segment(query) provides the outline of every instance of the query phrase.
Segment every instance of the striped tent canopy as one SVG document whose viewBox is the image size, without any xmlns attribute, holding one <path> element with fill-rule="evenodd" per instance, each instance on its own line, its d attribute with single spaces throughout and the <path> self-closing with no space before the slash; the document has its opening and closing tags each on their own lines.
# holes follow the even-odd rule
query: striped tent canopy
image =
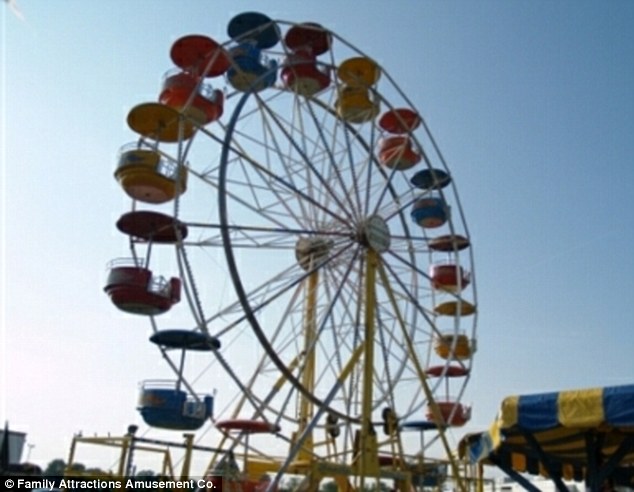
<svg viewBox="0 0 634 492">
<path fill-rule="evenodd" d="M 585 481 L 590 490 L 598 490 L 607 481 L 620 485 L 634 486 L 634 385 L 619 386 L 508 397 L 503 400 L 499 414 L 487 432 L 466 435 L 460 443 L 460 453 L 472 462 L 496 465 L 527 488 L 533 490 L 521 473 L 538 474 L 552 479 L 560 490 L 566 490 L 563 480 Z"/>
</svg>

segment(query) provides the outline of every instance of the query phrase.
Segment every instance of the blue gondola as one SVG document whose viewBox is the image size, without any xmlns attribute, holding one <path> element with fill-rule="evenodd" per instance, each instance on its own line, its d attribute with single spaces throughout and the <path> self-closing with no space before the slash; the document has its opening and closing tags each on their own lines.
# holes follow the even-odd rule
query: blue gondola
<svg viewBox="0 0 634 492">
<path fill-rule="evenodd" d="M 447 475 L 447 468 L 445 464 L 412 463 L 408 469 L 412 474 L 411 478 L 412 484 L 417 487 L 437 487 L 444 482 Z M 421 447 L 424 447 L 423 440 L 423 433 L 427 431 L 437 431 L 439 427 L 437 423 L 431 420 L 415 420 L 402 422 L 399 427 L 401 431 L 415 431 L 421 433 Z"/>
<path fill-rule="evenodd" d="M 213 396 L 207 395 L 200 397 L 189 395 L 184 391 L 177 388 L 179 382 L 149 380 L 142 383 L 138 410 L 147 424 L 153 427 L 175 430 L 198 430 L 213 414 Z"/>
<path fill-rule="evenodd" d="M 412 220 L 417 224 L 425 228 L 434 228 L 439 227 L 446 223 L 449 217 L 449 208 L 442 198 L 438 197 L 426 197 L 418 200 L 414 203 L 411 213 Z"/>
<path fill-rule="evenodd" d="M 423 467 L 420 471 L 415 468 L 412 471 L 412 476 L 411 480 L 414 487 L 431 487 L 435 488 L 441 486 L 445 481 L 447 477 L 447 466 L 444 464 L 431 464 Z"/>
<path fill-rule="evenodd" d="M 228 24 L 228 35 L 238 44 L 229 51 L 233 62 L 227 73 L 228 80 L 235 89 L 241 91 L 259 91 L 272 86 L 276 82 L 277 70 L 277 62 L 273 60 L 263 60 L 261 51 L 272 47 L 279 42 L 280 38 L 279 28 L 268 16 L 254 12 L 248 12 L 237 15 Z"/>
<path fill-rule="evenodd" d="M 440 169 L 425 169 L 413 175 L 410 181 L 412 185 L 420 189 L 426 190 L 437 189 L 441 189 L 450 184 L 451 178 L 448 173 Z"/>
<path fill-rule="evenodd" d="M 190 394 L 181 388 L 186 350 L 203 351 L 216 350 L 220 348 L 220 342 L 215 338 L 203 333 L 186 330 L 172 329 L 157 332 L 150 337 L 150 341 L 160 346 L 164 349 L 178 349 L 182 350 L 179 373 L 180 377 L 177 381 L 149 380 L 142 383 L 138 409 L 144 421 L 150 426 L 173 430 L 198 430 L 213 414 L 213 395 L 196 395 Z"/>
<path fill-rule="evenodd" d="M 246 12 L 237 15 L 230 20 L 227 28 L 227 32 L 230 38 L 237 42 L 242 42 L 246 40 L 253 40 L 259 49 L 270 49 L 278 43 L 281 37 L 278 26 L 267 15 L 256 12 Z"/>
<path fill-rule="evenodd" d="M 261 58 L 261 50 L 251 42 L 245 42 L 230 50 L 233 61 L 233 65 L 227 72 L 227 77 L 230 84 L 237 90 L 242 92 L 251 91 L 256 92 L 270 87 L 275 83 L 277 75 L 277 62 L 273 60 L 266 61 Z"/>
</svg>

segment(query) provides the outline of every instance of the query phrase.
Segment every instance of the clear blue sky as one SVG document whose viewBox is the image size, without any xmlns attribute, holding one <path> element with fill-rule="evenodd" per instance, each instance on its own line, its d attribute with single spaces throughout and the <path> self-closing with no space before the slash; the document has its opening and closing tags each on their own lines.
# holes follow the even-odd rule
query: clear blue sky
<svg viewBox="0 0 634 492">
<path fill-rule="evenodd" d="M 479 302 L 478 351 L 465 400 L 473 404 L 473 419 L 460 433 L 486 429 L 503 397 L 513 394 L 631 383 L 633 376 L 634 262 L 629 248 L 634 241 L 634 62 L 634 3 L 625 1 L 425 1 L 307 2 L 269 0 L 265 12 L 272 18 L 301 22 L 314 21 L 328 27 L 376 59 L 405 92 L 426 119 L 452 171 L 466 215 L 474 247 Z M 2 257 L 0 418 L 28 435 L 32 461 L 44 464 L 55 457 L 66 457 L 73 432 L 121 434 L 129 423 L 140 420 L 135 410 L 137 382 L 159 373 L 164 365 L 147 340 L 148 322 L 115 311 L 102 291 L 107 260 L 125 254 L 126 244 L 113 224 L 128 204 L 112 176 L 117 148 L 134 138 L 124 121 L 129 108 L 140 102 L 155 99 L 162 73 L 172 66 L 167 53 L 173 41 L 184 34 L 201 33 L 225 41 L 226 23 L 238 12 L 264 9 L 262 1 L 147 1 L 17 0 L 25 19 L 21 20 L 2 4 L 0 29 Z"/>
</svg>

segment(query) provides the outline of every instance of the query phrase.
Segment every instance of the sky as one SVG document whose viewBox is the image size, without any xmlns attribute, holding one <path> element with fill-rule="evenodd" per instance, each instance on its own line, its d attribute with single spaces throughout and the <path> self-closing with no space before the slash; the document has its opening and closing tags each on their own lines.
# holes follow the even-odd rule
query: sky
<svg viewBox="0 0 634 492">
<path fill-rule="evenodd" d="M 137 382 L 163 372 L 165 365 L 147 341 L 150 327 L 146 319 L 117 312 L 103 292 L 106 262 L 126 253 L 127 244 L 113 224 L 129 204 L 112 176 L 119 147 L 135 138 L 124 121 L 131 106 L 156 98 L 161 75 L 172 66 L 168 54 L 171 43 L 184 34 L 200 33 L 225 41 L 228 20 L 242 11 L 259 10 L 278 20 L 321 23 L 374 58 L 395 81 L 426 120 L 452 172 L 471 235 L 478 295 L 477 351 L 464 400 L 473 406 L 472 420 L 457 434 L 485 430 L 493 419 L 501 400 L 509 395 L 632 383 L 634 261 L 628 248 L 634 239 L 634 166 L 634 96 L 634 4 L 626 1 L 400 1 L 335 2 L 266 1 L 227 0 L 140 1 L 18 0 L 22 18 L 2 4 L 0 23 L 1 298 L 0 418 L 28 435 L 30 461 L 45 465 L 54 458 L 66 458 L 72 434 L 122 434 L 130 423 L 141 421 L 135 409 Z M 201 277 L 208 288 L 224 280 Z"/>
</svg>

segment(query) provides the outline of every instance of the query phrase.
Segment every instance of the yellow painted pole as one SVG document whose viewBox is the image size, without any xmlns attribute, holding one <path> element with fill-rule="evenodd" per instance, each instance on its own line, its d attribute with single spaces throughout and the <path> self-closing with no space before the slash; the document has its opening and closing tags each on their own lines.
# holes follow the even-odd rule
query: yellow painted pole
<svg viewBox="0 0 634 492">
<path fill-rule="evenodd" d="M 364 347 L 362 393 L 361 426 L 359 440 L 359 473 L 361 477 L 361 490 L 363 490 L 365 475 L 371 475 L 375 476 L 378 474 L 377 445 L 376 435 L 372 423 L 372 415 L 374 372 L 374 353 L 376 306 L 376 274 L 378 261 L 378 253 L 369 247 L 366 258 L 365 293 L 364 338 Z"/>
<path fill-rule="evenodd" d="M 317 298 L 319 275 L 318 271 L 313 271 L 309 276 L 307 280 L 304 316 L 304 366 L 302 376 L 302 385 L 312 393 L 314 391 L 315 381 L 316 355 L 315 351 L 317 331 L 316 326 Z M 300 398 L 299 413 L 299 427 L 296 435 L 299 436 L 304 434 L 313 416 L 313 403 L 307 397 L 302 394 Z M 298 459 L 301 461 L 311 461 L 313 454 L 313 437 L 311 432 L 305 438 L 302 446 L 298 453 Z"/>
<path fill-rule="evenodd" d="M 181 480 L 187 480 L 189 477 L 193 448 L 193 444 L 194 434 L 188 433 L 184 434 L 186 448 L 181 471 Z"/>
<path fill-rule="evenodd" d="M 484 468 L 482 463 L 478 463 L 477 466 L 478 484 L 477 491 L 479 492 L 483 492 L 484 490 Z"/>
<path fill-rule="evenodd" d="M 128 458 L 127 454 L 130 447 L 133 439 L 132 435 L 128 433 L 123 439 L 121 445 L 121 452 L 119 461 L 118 472 L 118 477 L 124 477 L 126 468 L 126 462 Z"/>
<path fill-rule="evenodd" d="M 77 436 L 74 436 L 72 440 L 69 456 L 67 463 L 66 468 L 63 473 L 64 476 L 66 476 L 66 472 L 74 462 L 74 458 L 76 449 L 77 441 Z"/>
</svg>

